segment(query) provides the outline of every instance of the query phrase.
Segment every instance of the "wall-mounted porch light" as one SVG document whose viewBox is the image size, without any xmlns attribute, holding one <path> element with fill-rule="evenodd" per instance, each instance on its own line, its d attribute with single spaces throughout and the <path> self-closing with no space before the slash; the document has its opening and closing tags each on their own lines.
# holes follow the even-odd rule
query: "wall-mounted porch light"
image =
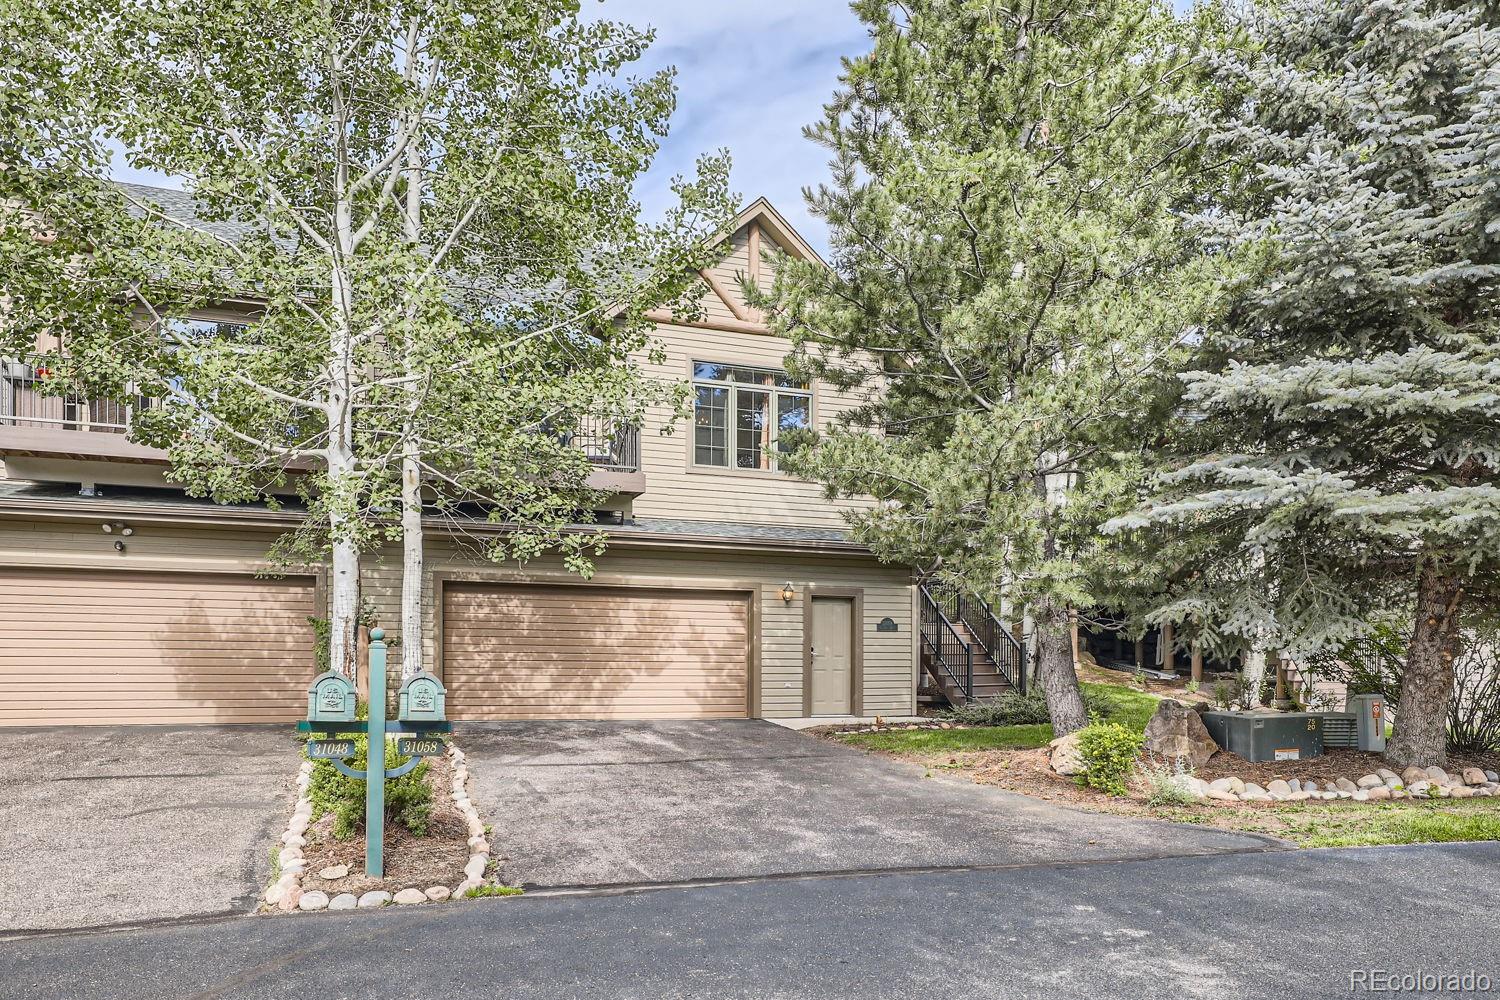
<svg viewBox="0 0 1500 1000">
<path fill-rule="evenodd" d="M 790 604 L 794 599 L 796 595 L 792 581 L 785 582 L 779 592 L 781 598 L 785 603 Z"/>
</svg>

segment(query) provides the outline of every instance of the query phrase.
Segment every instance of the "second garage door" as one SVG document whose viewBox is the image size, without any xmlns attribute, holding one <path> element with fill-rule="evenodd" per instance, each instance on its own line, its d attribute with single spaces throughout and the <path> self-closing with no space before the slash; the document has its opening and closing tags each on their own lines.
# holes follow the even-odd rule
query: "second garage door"
<svg viewBox="0 0 1500 1000">
<path fill-rule="evenodd" d="M 709 719 L 747 716 L 749 646 L 746 597 L 730 593 L 573 586 L 505 586 L 449 583 L 443 593 L 443 669 L 450 718 L 461 720 L 560 719 Z"/>
</svg>

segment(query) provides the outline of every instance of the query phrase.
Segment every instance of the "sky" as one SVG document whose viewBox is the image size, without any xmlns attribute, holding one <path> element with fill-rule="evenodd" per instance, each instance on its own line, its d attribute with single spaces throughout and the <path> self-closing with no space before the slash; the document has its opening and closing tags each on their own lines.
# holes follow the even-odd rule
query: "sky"
<svg viewBox="0 0 1500 1000">
<path fill-rule="evenodd" d="M 669 65 L 677 68 L 678 105 L 669 134 L 650 173 L 641 180 L 637 190 L 645 218 L 657 218 L 670 202 L 669 182 L 674 174 L 690 173 L 698 155 L 728 147 L 732 157 L 732 188 L 745 204 L 764 194 L 818 250 L 826 246 L 826 229 L 808 216 L 801 190 L 827 178 L 826 154 L 801 136 L 802 127 L 817 120 L 836 85 L 841 56 L 867 51 L 869 37 L 842 0 L 584 0 L 583 13 L 656 29 L 656 42 L 631 72 L 643 75 Z M 130 169 L 116 154 L 113 175 L 120 180 L 181 187 L 174 179 Z"/>
<path fill-rule="evenodd" d="M 637 189 L 645 216 L 654 217 L 670 202 L 669 181 L 674 174 L 690 172 L 697 155 L 728 147 L 732 158 L 731 185 L 743 204 L 764 195 L 808 241 L 820 250 L 826 249 L 826 227 L 808 214 L 801 190 L 828 178 L 826 151 L 803 138 L 802 127 L 818 121 L 837 84 L 841 57 L 867 52 L 872 42 L 843 0 L 604 0 L 585 0 L 585 12 L 657 30 L 656 42 L 639 65 L 645 71 L 671 65 L 677 67 L 678 109 L 655 165 Z"/>
</svg>

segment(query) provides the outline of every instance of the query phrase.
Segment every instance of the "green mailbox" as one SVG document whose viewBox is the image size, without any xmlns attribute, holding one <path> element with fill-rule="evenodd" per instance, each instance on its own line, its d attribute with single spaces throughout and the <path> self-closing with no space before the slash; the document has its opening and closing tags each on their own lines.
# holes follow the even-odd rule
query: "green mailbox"
<svg viewBox="0 0 1500 1000">
<path fill-rule="evenodd" d="M 333 671 L 328 671 L 315 678 L 308 690 L 308 707 L 307 720 L 317 722 L 352 722 L 356 719 L 357 694 L 354 684 L 347 678 Z"/>
<path fill-rule="evenodd" d="M 432 674 L 423 671 L 406 680 L 400 688 L 398 703 L 398 720 L 404 723 L 441 722 L 446 720 L 446 690 L 442 683 Z"/>
</svg>

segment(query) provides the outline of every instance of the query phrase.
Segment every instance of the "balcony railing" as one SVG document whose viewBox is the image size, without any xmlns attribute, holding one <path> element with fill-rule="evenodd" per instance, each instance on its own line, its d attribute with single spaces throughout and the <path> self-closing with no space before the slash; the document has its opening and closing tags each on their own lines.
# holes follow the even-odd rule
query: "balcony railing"
<svg viewBox="0 0 1500 1000">
<path fill-rule="evenodd" d="M 0 361 L 0 426 L 123 434 L 130 432 L 136 415 L 151 402 L 143 396 L 130 403 L 89 398 L 74 392 L 59 392 L 64 387 L 60 377 L 48 368 L 46 359 L 33 358 L 22 361 Z M 601 418 L 589 417 L 581 419 L 565 435 L 567 442 L 583 451 L 592 465 L 602 470 L 617 472 L 640 472 L 640 428 Z"/>
<path fill-rule="evenodd" d="M 123 434 L 130 430 L 138 404 L 100 399 L 91 399 L 74 392 L 58 392 L 60 381 L 43 359 L 31 359 L 23 361 L 0 361 L 0 425 Z"/>
<path fill-rule="evenodd" d="M 582 450 L 595 467 L 610 471 L 635 472 L 640 470 L 640 430 L 636 426 L 618 423 L 601 418 L 587 417 L 578 421 L 576 429 L 567 434 L 568 443 Z"/>
</svg>

